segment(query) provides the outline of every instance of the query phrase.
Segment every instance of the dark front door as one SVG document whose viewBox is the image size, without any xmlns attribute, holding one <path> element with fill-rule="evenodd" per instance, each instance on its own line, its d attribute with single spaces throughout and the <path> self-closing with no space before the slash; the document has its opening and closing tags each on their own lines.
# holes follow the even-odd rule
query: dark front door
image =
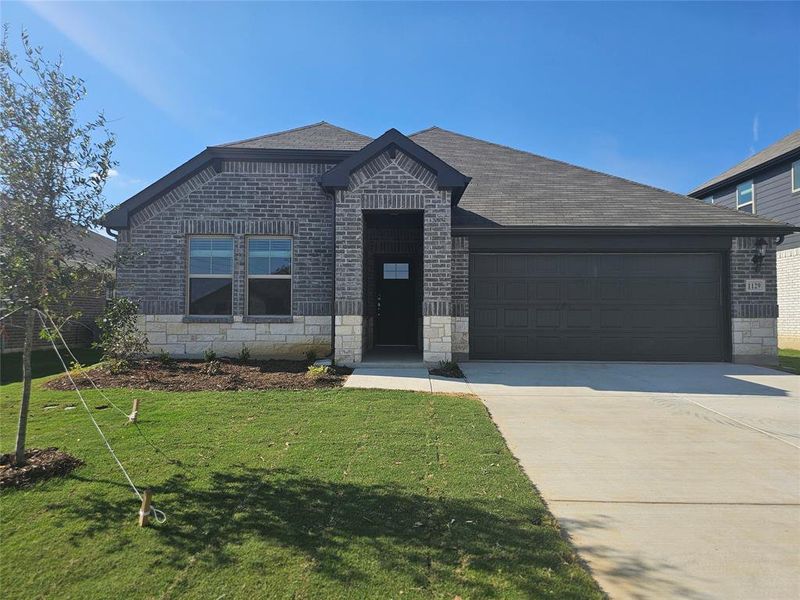
<svg viewBox="0 0 800 600">
<path fill-rule="evenodd" d="M 407 259 L 388 258 L 377 261 L 377 306 L 375 340 L 378 345 L 415 345 L 417 336 L 415 317 L 415 300 L 414 277 L 412 261 Z"/>
<path fill-rule="evenodd" d="M 470 287 L 470 357 L 478 359 L 716 361 L 725 360 L 725 331 L 727 327 L 722 290 L 723 262 L 720 254 L 473 254 L 471 258 Z"/>
</svg>

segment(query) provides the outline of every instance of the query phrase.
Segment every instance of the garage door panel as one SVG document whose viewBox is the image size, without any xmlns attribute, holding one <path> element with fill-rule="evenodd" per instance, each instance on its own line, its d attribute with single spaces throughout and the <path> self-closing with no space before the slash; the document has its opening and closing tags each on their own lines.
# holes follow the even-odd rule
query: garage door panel
<svg viewBox="0 0 800 600">
<path fill-rule="evenodd" d="M 558 328 L 560 325 L 560 310 L 553 308 L 533 308 L 535 317 L 534 322 L 536 328 Z"/>
<path fill-rule="evenodd" d="M 622 254 L 551 254 L 473 255 L 471 262 L 470 333 L 470 353 L 473 358 L 509 359 L 677 360 L 725 360 L 726 319 L 722 298 L 722 262 L 719 254 Z"/>
<path fill-rule="evenodd" d="M 529 350 L 528 345 L 528 335 L 507 335 L 502 338 L 503 348 L 505 354 L 512 355 L 523 355 L 527 354 Z"/>
<path fill-rule="evenodd" d="M 561 294 L 562 290 L 560 281 L 553 279 L 539 279 L 531 282 L 534 292 L 532 296 L 536 301 L 545 302 L 559 301 L 561 298 Z"/>
<path fill-rule="evenodd" d="M 498 266 L 498 262 L 501 257 L 500 255 L 474 255 L 472 258 L 472 268 L 475 274 L 479 276 L 486 276 L 499 271 Z"/>
<path fill-rule="evenodd" d="M 480 329 L 489 328 L 497 328 L 499 324 L 498 317 L 499 308 L 479 308 L 474 310 L 471 318 L 474 322 L 475 327 Z"/>
<path fill-rule="evenodd" d="M 504 309 L 503 314 L 503 324 L 505 328 L 513 328 L 518 327 L 523 328 L 527 328 L 529 324 L 529 309 L 525 307 L 523 308 L 518 308 Z"/>
<path fill-rule="evenodd" d="M 593 311 L 591 308 L 586 308 L 582 309 L 578 308 L 570 308 L 568 307 L 563 310 L 562 318 L 566 328 L 571 329 L 577 328 L 582 329 L 592 329 L 595 321 Z"/>
<path fill-rule="evenodd" d="M 500 282 L 496 280 L 487 279 L 480 282 L 480 285 L 477 281 L 473 281 L 471 287 L 471 297 L 478 302 L 498 302 L 501 300 L 500 293 Z"/>
<path fill-rule="evenodd" d="M 504 274 L 513 275 L 527 275 L 527 258 L 523 255 L 508 255 L 503 258 L 503 264 L 501 272 Z"/>
<path fill-rule="evenodd" d="M 517 279 L 519 280 L 504 281 L 501 288 L 502 292 L 501 297 L 503 301 L 510 302 L 517 302 L 526 303 L 528 299 L 527 290 L 527 282 L 523 279 Z"/>
</svg>

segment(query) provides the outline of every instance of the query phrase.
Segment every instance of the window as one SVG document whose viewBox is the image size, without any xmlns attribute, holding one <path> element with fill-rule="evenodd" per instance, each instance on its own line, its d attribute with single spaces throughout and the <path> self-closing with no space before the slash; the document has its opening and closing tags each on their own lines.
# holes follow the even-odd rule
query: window
<svg viewBox="0 0 800 600">
<path fill-rule="evenodd" d="M 755 198 L 753 181 L 752 180 L 738 185 L 736 192 L 736 205 L 738 210 L 750 213 L 755 214 Z"/>
<path fill-rule="evenodd" d="M 704 199 L 704 203 L 705 202 L 709 204 L 714 204 L 715 202 L 715 198 L 712 194 Z"/>
<path fill-rule="evenodd" d="M 409 263 L 385 263 L 383 266 L 383 279 L 409 279 Z"/>
<path fill-rule="evenodd" d="M 209 238 L 191 237 L 189 244 L 189 315 L 232 315 L 232 308 L 233 238 L 217 237 Z"/>
<path fill-rule="evenodd" d="M 284 238 L 248 238 L 247 243 L 247 299 L 248 315 L 291 316 L 292 254 L 292 240 Z"/>
<path fill-rule="evenodd" d="M 800 159 L 792 163 L 791 171 L 792 187 L 792 192 L 800 192 Z"/>
</svg>

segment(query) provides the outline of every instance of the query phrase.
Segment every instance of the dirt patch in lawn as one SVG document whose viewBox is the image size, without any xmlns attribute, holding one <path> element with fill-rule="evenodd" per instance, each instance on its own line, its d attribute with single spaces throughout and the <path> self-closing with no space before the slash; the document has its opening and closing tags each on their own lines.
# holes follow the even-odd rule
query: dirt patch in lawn
<svg viewBox="0 0 800 600">
<path fill-rule="evenodd" d="M 305 361 L 277 360 L 240 362 L 224 359 L 210 362 L 200 361 L 175 361 L 167 366 L 154 359 L 141 360 L 126 372 L 114 373 L 106 366 L 101 365 L 87 372 L 98 387 L 107 388 L 128 388 L 171 391 L 196 391 L 217 390 L 222 391 L 279 389 L 292 390 L 339 387 L 353 370 L 345 367 L 329 367 L 325 372 L 312 377 L 308 372 L 309 363 Z M 63 375 L 46 383 L 43 387 L 53 390 L 73 390 L 72 383 Z M 86 377 L 73 373 L 74 381 L 82 388 L 88 388 L 92 385 Z"/>
<path fill-rule="evenodd" d="M 65 476 L 84 462 L 56 448 L 47 448 L 45 449 L 30 449 L 26 451 L 26 464 L 18 469 L 13 465 L 14 457 L 12 453 L 0 455 L 0 489 L 25 487 L 39 481 L 58 476 Z"/>
</svg>

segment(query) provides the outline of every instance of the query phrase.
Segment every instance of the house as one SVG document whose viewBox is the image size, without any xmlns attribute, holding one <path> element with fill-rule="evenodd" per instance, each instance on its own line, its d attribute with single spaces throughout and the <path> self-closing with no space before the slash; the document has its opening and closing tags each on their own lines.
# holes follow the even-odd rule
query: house
<svg viewBox="0 0 800 600">
<path fill-rule="evenodd" d="M 107 287 L 108 277 L 97 272 L 105 269 L 115 254 L 116 244 L 113 239 L 88 230 L 79 234 L 76 230 L 70 233 L 73 244 L 83 249 L 79 260 L 91 268 L 93 274 L 98 273 L 96 280 L 77 286 L 64 305 L 56 307 L 63 314 L 78 312 L 79 316 L 66 322 L 61 332 L 67 344 L 71 347 L 86 347 L 97 339 L 97 330 L 96 319 L 101 315 L 105 307 L 108 291 Z M 0 349 L 2 353 L 23 351 L 25 315 L 21 310 L 0 322 Z M 32 340 L 34 349 L 51 349 L 50 341 L 36 337 Z"/>
<path fill-rule="evenodd" d="M 702 199 L 709 203 L 770 218 L 800 227 L 800 128 L 765 149 L 744 160 L 690 192 L 690 196 Z M 781 348 L 800 349 L 800 232 L 784 238 L 777 249 L 777 270 L 779 314 L 778 321 L 778 343 Z"/>
<path fill-rule="evenodd" d="M 455 359 L 647 360 L 776 362 L 775 238 L 795 232 L 795 227 L 434 127 L 407 136 L 393 129 L 374 139 L 324 122 L 209 148 L 106 214 L 105 225 L 118 233 L 118 245 L 139 255 L 117 270 L 117 292 L 137 301 L 152 350 L 197 357 L 210 346 L 221 355 L 236 355 L 244 345 L 255 355 L 296 355 L 313 348 L 320 356 L 333 346 L 337 362 L 357 364 L 378 346 L 400 346 L 419 352 L 426 363 Z"/>
</svg>

